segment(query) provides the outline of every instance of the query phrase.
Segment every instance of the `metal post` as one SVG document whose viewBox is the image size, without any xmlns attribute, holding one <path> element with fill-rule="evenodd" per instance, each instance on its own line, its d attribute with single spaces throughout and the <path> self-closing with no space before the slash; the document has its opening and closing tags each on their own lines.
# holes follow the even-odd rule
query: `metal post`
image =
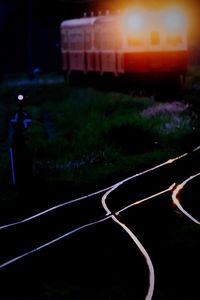
<svg viewBox="0 0 200 300">
<path fill-rule="evenodd" d="M 14 186 L 16 183 L 16 177 L 14 163 L 13 150 L 11 146 L 10 148 L 10 152 L 9 150 L 10 154 L 10 158 L 11 166 L 12 180 Z"/>
<path fill-rule="evenodd" d="M 12 138 L 10 150 L 11 173 L 12 177 L 12 183 L 18 187 L 23 189 L 31 183 L 32 177 L 32 159 L 31 154 L 26 144 L 25 138 L 24 134 L 26 129 L 28 128 L 32 121 L 29 114 L 25 111 L 23 109 L 25 98 L 21 92 L 17 97 L 18 105 L 18 109 L 10 120 L 11 123 L 14 129 L 14 132 Z"/>
<path fill-rule="evenodd" d="M 28 53 L 27 54 L 28 72 L 28 76 L 30 80 L 32 80 L 34 79 L 33 70 L 33 59 L 32 42 L 32 8 L 32 0 L 28 0 L 28 4 L 27 15 L 28 18 L 27 23 L 28 23 L 27 30 L 27 48 Z"/>
</svg>

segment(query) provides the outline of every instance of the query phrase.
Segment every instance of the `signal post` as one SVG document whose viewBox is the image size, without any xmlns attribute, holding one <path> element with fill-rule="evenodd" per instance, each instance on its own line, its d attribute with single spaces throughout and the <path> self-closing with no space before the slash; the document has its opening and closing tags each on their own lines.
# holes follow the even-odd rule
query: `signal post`
<svg viewBox="0 0 200 300">
<path fill-rule="evenodd" d="M 17 186 L 21 188 L 26 188 L 27 185 L 29 185 L 32 179 L 32 161 L 31 154 L 26 144 L 25 136 L 25 132 L 30 125 L 32 121 L 30 114 L 23 109 L 24 103 L 26 99 L 23 93 L 19 93 L 16 98 L 18 105 L 18 109 L 10 120 L 11 124 L 14 129 L 10 150 L 10 159 L 11 171 L 12 183 Z"/>
</svg>

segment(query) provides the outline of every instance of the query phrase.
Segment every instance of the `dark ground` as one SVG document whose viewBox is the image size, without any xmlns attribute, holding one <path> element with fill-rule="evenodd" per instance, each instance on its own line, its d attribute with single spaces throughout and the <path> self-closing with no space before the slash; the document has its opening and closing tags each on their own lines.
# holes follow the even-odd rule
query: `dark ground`
<svg viewBox="0 0 200 300">
<path fill-rule="evenodd" d="M 77 299 L 114 300 L 144 299 L 147 291 L 148 281 L 148 271 L 143 257 L 128 235 L 116 224 L 111 219 L 77 232 L 54 244 L 20 260 L 0 270 L 1 285 L 0 300 L 29 300 L 66 299 L 73 300 Z M 155 285 L 154 300 L 194 300 L 198 299 L 198 278 L 200 245 L 199 240 L 199 227 L 182 215 L 177 213 L 171 201 L 171 193 L 169 192 L 132 208 L 120 214 L 119 220 L 125 223 L 136 235 L 142 243 L 151 257 L 155 270 Z M 77 227 L 98 219 L 105 215 L 100 202 L 101 197 L 98 195 L 83 201 L 57 210 L 33 221 L 0 231 L 1 245 L 1 262 L 37 247 Z M 108 197 L 107 204 L 111 210 L 115 210 L 167 188 L 174 182 L 180 182 L 199 171 L 199 152 L 197 151 L 191 155 L 170 165 L 126 183 Z M 61 185 L 56 188 L 49 187 L 40 191 L 36 189 L 29 195 L 21 193 L 21 204 L 18 209 L 24 207 L 24 215 L 34 210 L 44 197 L 56 196 L 56 191 L 60 191 L 60 199 L 66 197 L 66 191 Z M 198 186 L 199 181 L 198 177 L 181 195 L 183 202 L 192 203 L 190 208 L 196 211 L 200 208 L 198 202 L 199 194 Z M 80 186 L 79 193 L 83 193 Z"/>
</svg>

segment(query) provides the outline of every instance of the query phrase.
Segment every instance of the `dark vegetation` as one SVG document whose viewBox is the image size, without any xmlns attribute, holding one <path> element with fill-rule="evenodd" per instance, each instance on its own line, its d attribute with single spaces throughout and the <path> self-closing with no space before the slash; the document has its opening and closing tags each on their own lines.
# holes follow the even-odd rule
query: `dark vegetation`
<svg viewBox="0 0 200 300">
<path fill-rule="evenodd" d="M 173 99 L 155 100 L 154 96 L 142 96 L 111 91 L 101 91 L 90 88 L 68 86 L 59 75 L 40 76 L 33 81 L 26 81 L 24 77 L 10 78 L 0 86 L 0 111 L 1 167 L 0 212 L 1 224 L 22 218 L 49 207 L 110 185 L 126 177 L 153 166 L 199 146 L 199 98 L 200 94 L 199 83 L 199 66 L 189 69 L 186 88 L 181 98 Z M 133 295 L 139 295 L 142 289 L 145 295 L 146 287 L 140 283 L 146 280 L 146 266 L 135 248 L 129 248 L 125 235 L 109 222 L 109 228 L 104 224 L 71 236 L 60 243 L 46 249 L 4 270 L 1 290 L 2 300 L 32 299 L 37 300 L 91 299 L 102 300 L 131 300 Z M 177 215 L 166 197 L 129 211 L 122 216 L 145 243 L 156 266 L 156 287 L 155 300 L 195 299 L 196 284 L 182 274 L 191 273 L 199 252 L 199 228 Z M 32 156 L 33 178 L 28 184 L 19 187 L 12 185 L 9 156 L 9 152 L 13 131 L 9 121 L 17 108 L 14 96 L 19 87 L 23 89 L 28 98 L 24 109 L 31 114 L 33 121 L 31 125 L 24 133 L 26 145 Z M 74 213 L 70 214 L 67 208 L 49 224 L 45 224 L 35 232 L 36 236 L 46 230 L 61 234 L 66 232 L 65 222 L 74 222 Z M 149 191 L 154 190 L 157 177 L 146 180 Z M 140 196 L 145 196 L 144 184 L 134 186 Z M 25 240 L 33 239 L 29 234 L 27 227 L 23 227 Z M 83 203 L 83 210 L 76 218 L 82 221 L 82 214 L 89 215 Z M 128 267 L 138 272 L 131 274 L 127 271 Z M 179 288 L 183 281 L 184 288 Z M 173 176 L 178 169 L 174 168 Z M 105 247 L 102 254 L 102 243 Z M 198 168 L 199 160 L 195 160 Z M 7 282 L 12 288 L 8 289 Z M 13 240 L 16 246 L 18 241 Z M 134 255 L 135 261 L 131 260 Z"/>
<path fill-rule="evenodd" d="M 155 100 L 154 96 L 137 96 L 134 91 L 129 91 L 129 95 L 113 91 L 101 91 L 86 87 L 68 86 L 59 75 L 53 75 L 40 76 L 31 82 L 27 81 L 24 77 L 13 77 L 1 85 L 0 106 L 1 122 L 0 126 L 1 138 L 1 176 L 5 199 L 10 198 L 12 189 L 12 184 L 9 154 L 9 149 L 14 131 L 10 123 L 10 119 L 19 107 L 14 97 L 21 88 L 27 97 L 24 110 L 30 113 L 33 121 L 30 127 L 24 131 L 26 145 L 32 157 L 33 175 L 33 181 L 46 188 L 46 185 L 55 186 L 56 196 L 59 202 L 58 190 L 66 190 L 66 185 L 70 191 L 71 187 L 78 186 L 80 191 L 87 189 L 91 190 L 111 184 L 122 178 L 135 172 L 152 166 L 178 154 L 191 150 L 199 144 L 199 104 L 198 97 L 199 67 L 194 67 L 189 70 L 185 92 L 180 98 L 173 99 Z M 1 201 L 1 205 L 9 206 L 9 201 Z M 13 191 L 14 199 L 17 194 Z M 45 200 L 39 205 L 44 205 Z"/>
</svg>

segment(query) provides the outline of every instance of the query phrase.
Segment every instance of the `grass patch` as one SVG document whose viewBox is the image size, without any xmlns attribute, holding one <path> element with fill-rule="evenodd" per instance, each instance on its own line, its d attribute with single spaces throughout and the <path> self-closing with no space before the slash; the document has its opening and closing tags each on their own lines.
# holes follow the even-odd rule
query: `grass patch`
<svg viewBox="0 0 200 300">
<path fill-rule="evenodd" d="M 91 88 L 69 87 L 58 78 L 49 77 L 42 80 L 37 80 L 33 82 L 27 82 L 20 78 L 18 86 L 15 79 L 9 83 L 2 84 L 0 92 L 1 122 L 0 130 L 2 139 L 2 172 L 9 168 L 9 158 L 6 154 L 9 148 L 9 117 L 18 109 L 14 97 L 18 88 L 23 89 L 28 98 L 25 109 L 31 114 L 33 120 L 32 124 L 25 132 L 26 143 L 32 155 L 34 176 L 49 181 L 59 180 L 74 181 L 80 183 L 94 183 L 100 180 L 119 176 L 128 173 L 146 165 L 158 163 L 172 154 L 176 155 L 186 150 L 186 142 L 190 141 L 190 147 L 195 146 L 199 137 L 199 126 L 196 115 L 192 115 L 189 104 L 184 101 L 177 101 L 160 103 L 152 97 L 135 97 L 115 92 L 101 92 Z M 195 69 L 195 79 L 199 72 Z"/>
</svg>

